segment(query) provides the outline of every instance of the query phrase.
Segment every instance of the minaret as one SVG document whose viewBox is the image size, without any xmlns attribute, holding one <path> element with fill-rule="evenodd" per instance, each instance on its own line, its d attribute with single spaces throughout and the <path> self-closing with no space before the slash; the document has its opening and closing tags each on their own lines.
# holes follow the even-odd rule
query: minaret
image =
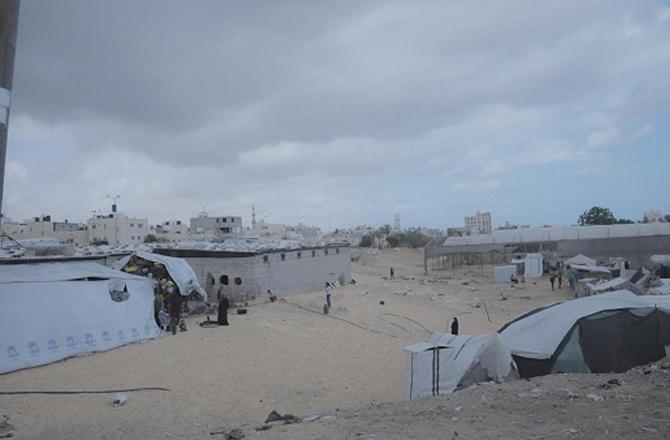
<svg viewBox="0 0 670 440">
<path fill-rule="evenodd" d="M 255 232 L 256 230 L 257 225 L 256 222 L 256 216 L 255 207 L 256 206 L 252 205 L 252 232 Z"/>
</svg>

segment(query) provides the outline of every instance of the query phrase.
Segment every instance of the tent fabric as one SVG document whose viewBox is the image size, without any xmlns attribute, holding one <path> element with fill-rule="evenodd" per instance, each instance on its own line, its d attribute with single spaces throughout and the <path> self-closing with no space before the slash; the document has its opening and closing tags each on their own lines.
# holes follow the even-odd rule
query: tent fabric
<svg viewBox="0 0 670 440">
<path fill-rule="evenodd" d="M 597 261 L 586 256 L 582 254 L 578 254 L 578 255 L 568 259 L 564 262 L 567 265 L 594 266 L 597 266 Z"/>
<path fill-rule="evenodd" d="M 200 285 L 196 275 L 192 268 L 184 259 L 180 258 L 166 256 L 142 251 L 138 251 L 135 255 L 142 259 L 156 263 L 162 264 L 176 284 L 179 291 L 182 296 L 189 296 L 194 291 L 203 301 L 207 301 L 207 295 L 204 289 Z M 119 270 L 123 269 L 128 263 L 131 256 L 127 256 L 115 263 L 113 267 Z"/>
<path fill-rule="evenodd" d="M 661 279 L 656 280 L 657 284 L 652 286 L 649 290 L 647 294 L 654 295 L 670 295 L 670 279 Z"/>
<path fill-rule="evenodd" d="M 576 264 L 572 264 L 570 269 L 584 272 L 599 273 L 607 274 L 611 275 L 611 270 L 601 266 L 580 265 Z"/>
<path fill-rule="evenodd" d="M 670 329 L 662 326 L 670 324 L 670 296 L 639 296 L 627 291 L 617 291 L 573 300 L 551 306 L 517 319 L 500 330 L 501 337 L 508 345 L 522 377 L 530 377 L 557 372 L 618 372 L 662 358 L 670 345 Z"/>
<path fill-rule="evenodd" d="M 497 283 L 509 283 L 511 279 L 511 276 L 516 274 L 517 267 L 514 265 L 506 265 L 504 266 L 496 266 L 494 269 L 494 281 Z"/>
<path fill-rule="evenodd" d="M 408 401 L 420 397 L 447 394 L 474 384 L 490 381 L 500 382 L 517 378 L 518 376 L 509 350 L 497 334 L 487 335 L 465 335 L 435 334 L 428 340 L 405 348 L 406 357 L 405 396 Z"/>
<path fill-rule="evenodd" d="M 153 318 L 153 290 L 150 281 L 144 278 L 112 270 L 93 262 L 0 265 L 0 374 L 21 369 L 43 365 L 70 357 L 111 349 L 130 343 L 156 338 L 161 333 Z M 112 298 L 111 291 L 123 288 L 125 300 L 116 301 Z"/>
<path fill-rule="evenodd" d="M 537 278 L 542 277 L 543 271 L 543 259 L 542 254 L 537 253 L 533 254 L 527 254 L 524 260 L 524 276 L 527 278 Z"/>
<path fill-rule="evenodd" d="M 619 277 L 611 280 L 605 281 L 595 284 L 588 284 L 588 287 L 590 294 L 599 294 L 612 291 L 626 290 L 631 292 L 637 295 L 643 295 L 645 292 L 640 288 L 626 279 Z"/>
<path fill-rule="evenodd" d="M 138 278 L 137 276 L 113 270 L 101 264 L 93 262 L 53 262 L 51 263 L 41 263 L 9 264 L 0 266 L 0 284 L 20 282 L 51 282 L 58 281 L 79 280 L 88 278 L 107 279 L 134 279 Z"/>
</svg>

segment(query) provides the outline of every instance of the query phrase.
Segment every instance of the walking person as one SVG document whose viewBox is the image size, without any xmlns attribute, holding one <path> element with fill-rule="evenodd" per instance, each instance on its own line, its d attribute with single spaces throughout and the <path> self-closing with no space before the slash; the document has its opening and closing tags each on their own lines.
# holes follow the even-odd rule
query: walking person
<svg viewBox="0 0 670 440">
<path fill-rule="evenodd" d="M 458 335 L 459 333 L 459 323 L 456 317 L 454 317 L 452 322 L 451 325 L 451 334 L 454 335 Z"/>
<path fill-rule="evenodd" d="M 227 326 L 229 325 L 228 320 L 228 314 L 229 302 L 225 295 L 219 298 L 218 312 L 217 321 L 218 325 Z"/>
<path fill-rule="evenodd" d="M 327 303 L 328 308 L 331 308 L 331 297 L 333 289 L 330 283 L 328 282 L 326 282 L 325 287 L 326 305 Z"/>
<path fill-rule="evenodd" d="M 170 329 L 173 335 L 175 335 L 177 331 L 177 328 L 180 323 L 180 317 L 182 301 L 179 293 L 172 291 L 170 294 L 170 308 L 169 312 L 170 314 Z"/>
<path fill-rule="evenodd" d="M 163 305 L 162 299 L 159 293 L 156 290 L 154 298 L 154 316 L 156 324 L 162 331 L 163 329 L 160 318 L 160 313 L 162 309 Z"/>
<path fill-rule="evenodd" d="M 558 289 L 560 290 L 562 287 L 562 272 L 563 270 L 560 261 L 556 265 L 557 271 Z"/>
<path fill-rule="evenodd" d="M 551 285 L 551 289 L 552 291 L 554 290 L 555 280 L 556 279 L 554 275 L 551 275 L 550 280 Z"/>
</svg>

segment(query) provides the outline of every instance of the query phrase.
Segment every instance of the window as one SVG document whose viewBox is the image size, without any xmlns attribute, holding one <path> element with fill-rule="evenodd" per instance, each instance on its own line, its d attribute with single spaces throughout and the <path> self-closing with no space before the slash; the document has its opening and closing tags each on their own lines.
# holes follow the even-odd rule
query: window
<svg viewBox="0 0 670 440">
<path fill-rule="evenodd" d="M 141 224 L 138 224 L 138 228 L 143 228 L 143 224 L 139 223 Z"/>
<path fill-rule="evenodd" d="M 325 249 L 324 251 L 324 255 L 328 255 L 329 252 L 328 249 Z"/>
<path fill-rule="evenodd" d="M 226 274 L 220 276 L 220 283 L 223 285 L 228 285 L 229 283 L 229 278 Z"/>
<path fill-rule="evenodd" d="M 227 223 L 227 218 L 224 218 L 222 219 L 223 223 Z"/>
<path fill-rule="evenodd" d="M 269 263 L 269 257 L 268 255 L 264 255 L 263 258 L 263 262 L 265 263 Z"/>
<path fill-rule="evenodd" d="M 336 248 L 336 254 L 339 254 L 340 253 L 340 249 L 338 248 Z"/>
<path fill-rule="evenodd" d="M 242 284 L 242 279 L 240 277 L 236 277 L 234 280 L 235 284 L 239 286 L 240 285 Z"/>
<path fill-rule="evenodd" d="M 130 226 L 132 229 L 134 227 L 134 223 L 130 223 L 129 227 Z"/>
<path fill-rule="evenodd" d="M 316 255 L 316 251 L 312 250 L 312 257 L 315 257 Z"/>
<path fill-rule="evenodd" d="M 281 256 L 281 260 L 284 261 L 286 260 L 286 254 L 282 253 Z"/>
<path fill-rule="evenodd" d="M 297 252 L 297 258 L 300 259 L 301 259 L 301 252 Z"/>
</svg>

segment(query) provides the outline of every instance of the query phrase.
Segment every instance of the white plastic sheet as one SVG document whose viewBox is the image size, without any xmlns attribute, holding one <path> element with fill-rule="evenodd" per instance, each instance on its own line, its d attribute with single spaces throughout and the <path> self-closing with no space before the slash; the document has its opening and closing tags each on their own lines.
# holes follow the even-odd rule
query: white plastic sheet
<svg viewBox="0 0 670 440">
<path fill-rule="evenodd" d="M 0 265 L 0 373 L 42 365 L 74 356 L 111 349 L 130 343 L 154 338 L 160 336 L 160 329 L 156 326 L 153 316 L 153 292 L 150 280 L 114 271 L 96 263 L 43 263 L 39 264 Z M 110 292 L 110 283 L 123 281 L 128 292 L 128 299 L 121 302 L 113 302 Z"/>
</svg>

